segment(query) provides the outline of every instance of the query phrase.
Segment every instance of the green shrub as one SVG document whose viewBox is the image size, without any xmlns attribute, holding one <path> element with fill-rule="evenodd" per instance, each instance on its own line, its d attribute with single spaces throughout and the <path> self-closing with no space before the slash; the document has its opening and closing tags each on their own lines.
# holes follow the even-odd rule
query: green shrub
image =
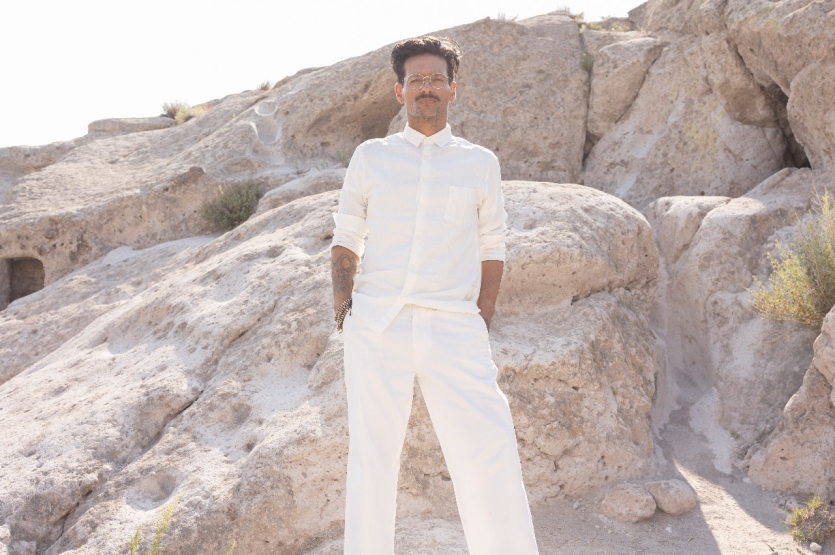
<svg viewBox="0 0 835 555">
<path fill-rule="evenodd" d="M 827 538 L 835 533 L 835 515 L 827 509 L 824 502 L 819 496 L 815 495 L 804 506 L 793 508 L 786 522 L 791 528 L 791 534 L 796 540 L 806 542 L 815 542 L 822 545 Z"/>
<path fill-rule="evenodd" d="M 768 289 L 756 276 L 752 277 L 756 288 L 747 289 L 753 298 L 752 307 L 764 318 L 782 321 L 796 321 L 806 325 L 821 327 L 824 318 L 835 304 L 835 205 L 827 191 L 819 201 L 820 213 L 809 212 L 811 217 L 801 226 L 787 247 L 778 241 L 774 244 L 780 259 L 769 253 L 768 259 L 774 269 L 768 279 Z"/>
<path fill-rule="evenodd" d="M 159 555 L 159 549 L 163 534 L 168 531 L 173 516 L 174 510 L 179 502 L 179 495 L 168 505 L 163 507 L 160 514 L 154 522 L 156 533 L 150 550 L 146 552 L 146 555 Z M 129 555 L 137 555 L 139 546 L 140 539 L 141 527 L 138 527 L 130 542 L 129 549 Z M 232 555 L 236 545 L 236 540 L 233 539 L 232 545 L 230 549 L 225 555 Z"/>
<path fill-rule="evenodd" d="M 191 119 L 208 111 L 208 107 L 204 105 L 193 106 L 193 107 L 182 101 L 176 101 L 172 103 L 163 103 L 162 107 L 163 111 L 163 115 L 171 118 L 175 120 L 178 125 Z"/>
<path fill-rule="evenodd" d="M 238 226 L 249 218 L 255 211 L 261 194 L 255 182 L 249 181 L 241 184 L 231 185 L 225 188 L 218 186 L 219 194 L 213 198 L 205 200 L 202 204 L 200 210 L 202 216 L 216 228 L 228 230 Z"/>
</svg>

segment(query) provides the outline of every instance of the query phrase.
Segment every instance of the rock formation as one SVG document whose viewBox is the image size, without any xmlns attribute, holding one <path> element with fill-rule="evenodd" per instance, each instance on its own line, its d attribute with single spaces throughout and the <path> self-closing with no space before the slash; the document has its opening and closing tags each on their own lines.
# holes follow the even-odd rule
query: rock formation
<svg viewBox="0 0 835 555">
<path fill-rule="evenodd" d="M 168 540 L 169 550 L 198 544 L 221 553 L 229 536 L 239 538 L 239 550 L 249 553 L 301 553 L 313 538 L 338 531 L 343 515 L 347 427 L 341 369 L 341 336 L 332 333 L 329 296 L 329 243 L 337 191 L 302 198 L 255 217 L 220 238 L 194 238 L 140 250 L 120 249 L 8 307 L 0 328 L 16 369 L 0 390 L 0 415 L 6 430 L 0 477 L 6 487 L 0 497 L 0 520 L 9 524 L 15 541 L 35 542 L 51 552 L 98 553 L 121 549 L 127 532 L 149 524 L 155 510 L 178 495 L 188 519 Z M 649 227 L 641 215 L 617 199 L 583 186 L 509 181 L 505 186 L 511 228 L 505 290 L 491 337 L 504 391 L 512 401 L 529 497 L 536 503 L 555 496 L 584 494 L 604 484 L 642 475 L 651 463 L 654 445 L 648 421 L 660 357 L 646 317 L 654 300 L 657 256 Z M 400 482 L 403 515 L 425 517 L 454 515 L 453 489 L 419 393 L 406 443 Z M 51 333 L 68 314 L 78 314 L 77 320 Z M 20 353 L 23 341 L 32 352 Z"/>
<path fill-rule="evenodd" d="M 393 95 L 388 46 L 327 67 L 302 70 L 267 91 L 249 91 L 205 103 L 207 112 L 177 126 L 169 118 L 109 119 L 91 123 L 86 136 L 49 146 L 0 148 L 0 420 L 5 448 L 0 458 L 0 554 L 119 552 L 139 525 L 148 530 L 159 508 L 179 496 L 181 519 L 168 540 L 173 552 L 225 553 L 234 536 L 240 553 L 335 554 L 342 525 L 347 436 L 340 336 L 332 331 L 327 251 L 344 167 L 360 141 L 402 130 L 406 118 Z M 514 417 L 526 484 L 532 503 L 605 492 L 610 485 L 660 471 L 665 421 L 679 410 L 713 448 L 714 465 L 725 474 L 745 469 L 760 486 L 794 493 L 835 495 L 833 314 L 820 331 L 796 324 L 761 320 L 749 307 L 753 276 L 766 280 L 775 240 L 787 241 L 821 192 L 835 190 L 835 57 L 835 3 L 831 0 L 652 0 L 629 14 L 636 31 L 596 30 L 561 11 L 521 21 L 482 20 L 436 33 L 456 37 L 466 53 L 449 119 L 455 133 L 496 151 L 502 166 L 509 217 L 508 258 L 491 343 Z M 438 529 L 438 537 L 454 536 L 454 491 L 418 388 L 400 473 L 399 516 L 411 524 L 406 545 L 418 545 L 414 530 Z M 253 180 L 264 194 L 255 217 L 222 236 L 199 216 L 200 204 L 224 186 Z M 625 495 L 674 514 L 691 504 L 687 489 L 658 478 L 652 485 L 616 489 L 603 512 L 620 515 L 615 497 Z M 452 541 L 431 548 L 446 553 L 463 549 Z"/>
</svg>

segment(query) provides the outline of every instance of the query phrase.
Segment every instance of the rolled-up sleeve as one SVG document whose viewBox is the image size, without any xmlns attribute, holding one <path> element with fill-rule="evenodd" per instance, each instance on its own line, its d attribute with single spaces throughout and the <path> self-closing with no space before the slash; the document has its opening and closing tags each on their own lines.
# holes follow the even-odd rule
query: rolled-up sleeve
<svg viewBox="0 0 835 555">
<path fill-rule="evenodd" d="M 507 213 L 504 208 L 504 201 L 501 188 L 501 175 L 498 161 L 494 156 L 488 174 L 485 195 L 479 207 L 478 214 L 479 240 L 480 260 L 489 260 L 505 261 L 505 242 Z"/>
<path fill-rule="evenodd" d="M 362 257 L 364 252 L 365 240 L 368 230 L 366 222 L 366 197 L 363 186 L 364 178 L 363 144 L 356 149 L 347 169 L 339 200 L 338 211 L 333 214 L 335 225 L 331 247 L 342 246 Z"/>
</svg>

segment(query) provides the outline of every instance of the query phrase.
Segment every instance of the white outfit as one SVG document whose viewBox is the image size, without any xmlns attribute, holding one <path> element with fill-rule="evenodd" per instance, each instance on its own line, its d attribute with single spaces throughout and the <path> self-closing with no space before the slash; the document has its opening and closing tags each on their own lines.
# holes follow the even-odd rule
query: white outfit
<svg viewBox="0 0 835 555">
<path fill-rule="evenodd" d="M 333 243 L 365 256 L 353 289 L 353 310 L 344 321 L 345 373 L 349 420 L 349 444 L 345 523 L 345 555 L 393 555 L 397 484 L 402 448 L 412 404 L 414 380 L 418 380 L 449 470 L 470 555 L 538 555 L 508 401 L 496 382 L 498 370 L 492 360 L 487 330 L 476 304 L 480 288 L 482 260 L 504 260 L 505 219 L 498 162 L 492 152 L 451 135 L 450 126 L 428 138 L 407 126 L 404 132 L 360 144 L 351 160 L 340 198 Z"/>
<path fill-rule="evenodd" d="M 344 246 L 363 258 L 361 271 L 354 284 L 353 313 L 380 333 L 404 305 L 411 304 L 455 312 L 478 313 L 477 301 L 480 290 L 482 260 L 505 260 L 504 242 L 506 213 L 503 207 L 499 164 L 493 152 L 451 135 L 449 125 L 429 138 L 407 126 L 404 132 L 363 143 L 356 150 L 350 162 L 341 194 L 332 244 Z"/>
</svg>

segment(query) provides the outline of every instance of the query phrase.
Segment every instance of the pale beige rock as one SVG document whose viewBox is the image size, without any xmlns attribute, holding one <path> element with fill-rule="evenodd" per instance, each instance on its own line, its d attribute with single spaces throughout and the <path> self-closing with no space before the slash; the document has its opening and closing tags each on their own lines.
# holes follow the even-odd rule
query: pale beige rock
<svg viewBox="0 0 835 555">
<path fill-rule="evenodd" d="M 212 231 L 210 225 L 199 215 L 199 207 L 205 199 L 216 193 L 219 185 L 255 177 L 266 190 L 289 180 L 295 173 L 294 169 L 252 156 L 253 143 L 259 141 L 250 127 L 241 125 L 234 119 L 266 93 L 249 92 L 228 97 L 197 118 L 171 128 L 86 141 L 58 157 L 44 155 L 44 162 L 51 162 L 16 179 L 0 209 L 0 242 L 3 258 L 32 257 L 43 262 L 47 284 L 98 258 L 113 248 L 125 245 L 143 247 Z"/>
<path fill-rule="evenodd" d="M 748 474 L 755 483 L 765 488 L 803 495 L 816 493 L 827 499 L 835 494 L 835 471 L 832 462 L 835 457 L 835 409 L 831 400 L 832 386 L 817 369 L 813 363 L 804 378 L 802 386 L 785 407 L 780 423 L 761 448 L 754 453 L 751 459 Z"/>
<path fill-rule="evenodd" d="M 706 75 L 711 88 L 717 95 L 724 109 L 732 118 L 741 123 L 762 127 L 778 127 L 779 107 L 775 106 L 775 100 L 766 93 L 744 65 L 726 32 L 703 36 L 701 43 L 703 58 L 707 67 Z"/>
<path fill-rule="evenodd" d="M 346 172 L 344 168 L 313 172 L 284 184 L 267 192 L 259 201 L 256 215 L 285 204 L 301 197 L 338 189 L 342 187 Z"/>
<path fill-rule="evenodd" d="M 647 37 L 617 43 L 601 48 L 594 58 L 588 116 L 588 133 L 597 138 L 602 137 L 625 112 L 637 96 L 649 68 L 662 52 L 664 44 L 660 41 Z"/>
<path fill-rule="evenodd" d="M 302 553 L 316 537 L 337 536 L 343 521 L 347 426 L 341 370 L 341 336 L 332 333 L 328 241 L 339 192 L 332 191 L 299 199 L 255 217 L 213 241 L 183 241 L 140 252 L 121 251 L 13 304 L 4 322 L 14 338 L 79 311 L 95 310 L 99 313 L 71 325 L 60 340 L 34 333 L 31 348 L 47 352 L 0 386 L 0 415 L 6 448 L 0 454 L 0 522 L 9 523 L 13 542 L 37 542 L 38 550 L 49 554 L 118 552 L 139 524 L 147 531 L 161 506 L 181 496 L 167 549 L 182 553 L 198 543 L 209 552 L 225 553 L 233 536 L 242 553 Z M 526 483 L 533 505 L 562 493 L 577 493 L 644 473 L 651 463 L 654 448 L 649 426 L 649 411 L 660 357 L 645 315 L 653 297 L 657 254 L 644 217 L 618 200 L 583 186 L 507 182 L 504 191 L 511 216 L 506 281 L 491 339 L 503 386 L 513 407 Z M 400 471 L 400 518 L 452 518 L 456 511 L 453 489 L 418 389 Z M 38 305 L 39 317 L 26 324 L 20 316 Z M 543 279 L 542 273 L 556 271 L 556 279 Z"/>
<path fill-rule="evenodd" d="M 673 479 L 647 483 L 643 486 L 652 496 L 656 504 L 658 509 L 672 516 L 678 516 L 690 511 L 696 507 L 698 501 L 695 493 L 689 485 L 681 480 Z"/>
<path fill-rule="evenodd" d="M 180 253 L 201 245 L 211 240 L 212 236 L 203 236 L 166 243 L 140 251 L 127 247 L 116 248 L 78 272 L 71 273 L 54 283 L 48 292 L 41 291 L 26 297 L 24 301 L 13 304 L 0 313 L 0 359 L 4 361 L 0 371 L 0 385 L 50 353 L 100 316 L 114 309 L 153 285 L 182 264 L 185 258 Z M 61 299 L 60 306 L 55 306 L 55 298 Z"/>
<path fill-rule="evenodd" d="M 681 37 L 668 46 L 649 70 L 639 93 L 629 110 L 593 148 L 586 161 L 584 184 L 606 191 L 641 209 L 656 198 L 678 195 L 703 195 L 740 196 L 783 167 L 786 145 L 781 130 L 774 128 L 762 128 L 738 122 L 728 115 L 718 97 L 708 85 L 701 39 Z"/>
<path fill-rule="evenodd" d="M 583 53 L 577 22 L 565 15 L 546 15 L 515 22 L 485 19 L 472 24 L 437 32 L 458 40 L 464 52 L 458 80 L 457 98 L 450 107 L 449 121 L 454 134 L 492 150 L 499 158 L 504 179 L 525 179 L 558 182 L 577 182 L 582 167 L 587 101 L 588 75 L 580 66 Z M 389 134 L 402 131 L 406 122 L 405 107 L 391 123 Z"/>
<path fill-rule="evenodd" d="M 622 42 L 647 38 L 647 35 L 638 31 L 617 32 L 603 31 L 586 28 L 581 33 L 584 51 L 594 59 L 600 49 L 610 45 Z"/>
<path fill-rule="evenodd" d="M 642 16 L 644 20 L 642 26 L 646 31 L 654 32 L 667 30 L 681 33 L 700 34 L 709 34 L 723 30 L 725 25 L 724 16 L 725 6 L 728 0 L 649 0 Z"/>
<path fill-rule="evenodd" d="M 328 67 L 300 73 L 269 92 L 240 123 L 251 127 L 261 143 L 256 151 L 270 158 L 292 166 L 307 169 L 325 161 L 333 163 L 350 156 L 356 146 L 367 139 L 385 136 L 391 120 L 400 109 L 393 90 L 396 78 L 389 65 L 390 45 L 361 56 L 344 60 Z"/>
<path fill-rule="evenodd" d="M 797 139 L 804 147 L 812 168 L 835 171 L 835 104 L 832 100 L 835 89 L 835 54 L 825 62 L 811 64 L 799 73 L 791 85 L 791 94 L 788 105 L 788 117 Z"/>
<path fill-rule="evenodd" d="M 835 458 L 835 366 L 835 312 L 830 311 L 824 321 L 820 334 L 814 343 L 814 357 L 799 390 L 786 405 L 779 424 L 773 432 L 754 453 L 750 461 L 749 475 L 754 482 L 764 487 L 790 493 L 806 495 L 816 493 L 826 499 L 835 495 L 835 467 L 832 463 Z"/>
<path fill-rule="evenodd" d="M 152 130 L 163 129 L 177 125 L 173 118 L 159 116 L 161 117 L 139 118 L 114 118 L 98 120 L 91 122 L 88 126 L 88 132 L 93 133 L 98 132 L 113 135 L 119 135 Z"/>
<path fill-rule="evenodd" d="M 770 270 L 766 255 L 773 250 L 775 238 L 786 242 L 795 227 L 792 212 L 804 213 L 810 207 L 814 189 L 821 191 L 834 185 L 826 174 L 805 170 L 784 170 L 742 197 L 735 199 L 661 199 L 649 208 L 650 220 L 656 230 L 662 263 L 659 300 L 653 320 L 656 331 L 666 340 L 668 372 L 686 377 L 684 381 L 694 385 L 688 394 L 689 402 L 702 398 L 690 411 L 693 424 L 714 442 L 716 468 L 729 473 L 736 458 L 735 447 L 744 449 L 775 426 L 783 406 L 797 389 L 810 360 L 815 331 L 797 323 L 762 320 L 750 307 L 751 295 L 745 290 L 753 285 L 752 274 L 765 281 Z M 692 237 L 670 238 L 670 231 L 678 228 L 693 233 Z"/>
<path fill-rule="evenodd" d="M 635 523 L 652 517 L 656 509 L 656 504 L 653 496 L 640 485 L 636 484 L 624 483 L 617 486 L 607 493 L 601 504 L 601 512 L 610 518 L 627 523 Z"/>
<path fill-rule="evenodd" d="M 811 64 L 822 60 L 831 53 L 831 47 L 835 42 L 835 0 L 790 0 L 779 2 L 771 2 L 767 0 L 727 0 L 725 19 L 727 27 L 740 55 L 755 78 L 764 86 L 777 83 L 786 96 L 790 96 L 792 82 L 801 71 Z"/>
</svg>

